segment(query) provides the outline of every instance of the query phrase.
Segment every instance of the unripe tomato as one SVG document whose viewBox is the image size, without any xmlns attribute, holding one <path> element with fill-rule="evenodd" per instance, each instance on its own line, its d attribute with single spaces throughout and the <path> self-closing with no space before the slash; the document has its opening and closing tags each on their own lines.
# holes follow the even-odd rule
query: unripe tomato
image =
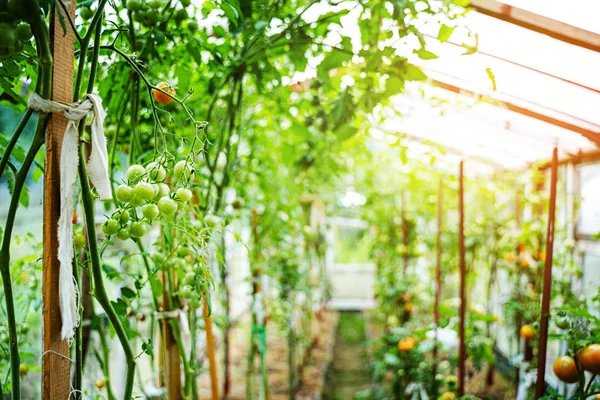
<svg viewBox="0 0 600 400">
<path fill-rule="evenodd" d="M 112 218 L 109 218 L 102 226 L 102 230 L 107 236 L 113 235 L 117 233 L 120 225 L 118 221 Z"/>
<path fill-rule="evenodd" d="M 163 166 L 156 162 L 152 162 L 147 165 L 146 170 L 147 174 L 148 173 L 149 178 L 155 181 L 163 181 L 166 177 L 166 170 Z"/>
<path fill-rule="evenodd" d="M 239 197 L 237 197 L 233 200 L 232 205 L 232 207 L 237 210 L 238 210 L 243 208 L 245 204 L 244 199 Z"/>
<path fill-rule="evenodd" d="M 163 197 L 158 201 L 157 205 L 160 212 L 161 213 L 168 216 L 172 215 L 176 212 L 178 207 L 177 203 L 173 200 L 167 197 Z"/>
<path fill-rule="evenodd" d="M 25 41 L 27 41 L 33 36 L 31 28 L 29 24 L 27 23 L 22 23 L 18 25 L 17 26 L 15 30 L 15 34 L 18 40 Z"/>
<path fill-rule="evenodd" d="M 201 307 L 202 303 L 201 298 L 198 296 L 194 297 L 189 300 L 189 306 L 192 308 L 196 309 Z"/>
<path fill-rule="evenodd" d="M 130 236 L 129 227 L 125 227 L 120 229 L 119 230 L 117 233 L 117 237 L 121 240 L 126 240 L 130 238 Z"/>
<path fill-rule="evenodd" d="M 204 220 L 205 220 L 206 225 L 210 227 L 215 227 L 221 224 L 221 219 L 217 216 L 210 214 L 206 216 L 205 216 Z"/>
<path fill-rule="evenodd" d="M 451 392 L 444 392 L 439 398 L 438 400 L 455 400 L 456 398 L 456 397 L 455 393 Z"/>
<path fill-rule="evenodd" d="M 125 225 L 129 222 L 130 218 L 130 214 L 128 210 L 124 209 L 122 209 L 115 212 L 112 217 L 118 221 L 119 221 L 121 225 Z"/>
<path fill-rule="evenodd" d="M 172 102 L 173 98 L 169 97 L 168 95 L 157 90 L 153 90 L 153 94 L 156 101 L 161 104 L 168 104 Z M 161 82 L 156 85 L 156 87 L 173 96 L 177 95 L 175 91 L 167 82 Z"/>
<path fill-rule="evenodd" d="M 183 284 L 186 285 L 191 285 L 195 282 L 196 278 L 196 275 L 192 272 L 187 272 L 184 277 L 182 281 Z"/>
<path fill-rule="evenodd" d="M 149 219 L 152 220 L 158 217 L 160 213 L 158 208 L 157 205 L 153 204 L 147 204 L 142 207 L 142 213 L 144 217 Z"/>
<path fill-rule="evenodd" d="M 145 222 L 141 221 L 135 221 L 137 222 L 133 222 L 129 228 L 129 235 L 137 238 L 140 238 L 146 235 L 148 230 L 148 226 Z"/>
<path fill-rule="evenodd" d="M 173 172 L 176 179 L 188 179 L 192 171 L 192 168 L 190 164 L 185 160 L 181 160 L 175 164 Z"/>
<path fill-rule="evenodd" d="M 142 4 L 140 0 L 128 0 L 126 4 L 126 8 L 130 11 L 134 12 L 140 10 L 142 6 Z"/>
<path fill-rule="evenodd" d="M 124 184 L 119 186 L 116 190 L 116 196 L 119 201 L 125 202 L 129 202 L 133 196 L 134 192 L 133 188 L 127 185 Z"/>
<path fill-rule="evenodd" d="M 556 326 L 560 329 L 569 329 L 571 326 L 570 319 L 566 316 L 562 315 L 559 315 L 554 318 L 554 322 Z"/>
<path fill-rule="evenodd" d="M 137 164 L 134 164 L 129 167 L 126 173 L 126 177 L 128 181 L 132 182 L 137 180 L 139 178 L 146 173 L 146 169 L 141 165 Z"/>
<path fill-rule="evenodd" d="M 586 347 L 577 354 L 579 365 L 581 368 L 594 374 L 600 374 L 600 344 L 591 344 Z"/>
<path fill-rule="evenodd" d="M 80 16 L 83 18 L 81 19 L 88 20 L 94 17 L 95 12 L 88 7 L 83 7 L 80 13 Z"/>
<path fill-rule="evenodd" d="M 192 32 L 196 32 L 198 29 L 198 23 L 195 21 L 189 21 L 187 26 L 190 31 Z"/>
<path fill-rule="evenodd" d="M 153 9 L 147 11 L 145 15 L 146 23 L 149 26 L 153 26 L 159 23 L 160 19 L 160 14 L 157 10 Z M 169 96 L 164 95 L 167 97 Z M 156 99 L 156 94 L 155 97 Z"/>
<path fill-rule="evenodd" d="M 553 370 L 556 376 L 562 381 L 568 383 L 574 383 L 578 382 L 579 378 L 577 370 L 574 359 L 569 356 L 562 356 L 557 358 L 553 365 Z"/>
<path fill-rule="evenodd" d="M 76 247 L 81 248 L 85 246 L 86 242 L 85 236 L 81 233 L 77 233 L 79 234 L 74 235 L 73 240 L 74 240 L 74 244 Z"/>
<path fill-rule="evenodd" d="M 129 199 L 129 204 L 130 204 L 135 207 L 137 207 L 142 206 L 145 202 L 145 200 L 134 194 L 130 200 Z"/>
<path fill-rule="evenodd" d="M 180 2 L 183 7 L 187 7 L 191 5 L 191 0 L 181 0 Z"/>
<path fill-rule="evenodd" d="M 177 188 L 175 195 L 175 199 L 184 203 L 190 201 L 193 195 L 191 190 L 184 188 L 179 188 L 178 190 Z"/>
<path fill-rule="evenodd" d="M 150 3 L 150 7 L 154 9 L 159 9 L 162 5 L 162 1 L 160 0 L 152 0 Z"/>
<path fill-rule="evenodd" d="M 525 339 L 527 340 L 532 339 L 535 335 L 535 331 L 531 325 L 523 325 L 520 330 L 520 336 Z"/>
<path fill-rule="evenodd" d="M 103 389 L 105 387 L 106 383 L 107 382 L 103 379 L 100 379 L 95 382 L 95 386 L 99 389 Z"/>
<path fill-rule="evenodd" d="M 170 194 L 170 190 L 168 185 L 164 183 L 160 183 L 156 186 L 158 186 L 158 193 L 155 197 L 155 199 L 159 199 L 166 196 L 168 197 Z"/>
<path fill-rule="evenodd" d="M 20 364 L 19 368 L 19 372 L 21 376 L 26 376 L 29 372 L 29 365 L 25 364 Z"/>
<path fill-rule="evenodd" d="M 151 184 L 146 182 L 140 182 L 135 186 L 134 191 L 135 198 L 136 197 L 138 197 L 143 200 L 147 200 L 151 199 L 156 195 L 155 190 Z"/>
<path fill-rule="evenodd" d="M 180 23 L 185 20 L 189 18 L 189 16 L 186 10 L 184 9 L 180 9 L 176 11 L 175 18 L 176 22 Z"/>
<path fill-rule="evenodd" d="M 9 47 L 13 45 L 17 41 L 16 36 L 15 29 L 12 24 L 4 23 L 0 23 L 0 42 L 2 47 Z"/>
<path fill-rule="evenodd" d="M 190 299 L 192 296 L 192 291 L 193 291 L 192 287 L 188 285 L 183 285 L 179 291 L 180 296 L 184 297 L 182 298 Z"/>
</svg>

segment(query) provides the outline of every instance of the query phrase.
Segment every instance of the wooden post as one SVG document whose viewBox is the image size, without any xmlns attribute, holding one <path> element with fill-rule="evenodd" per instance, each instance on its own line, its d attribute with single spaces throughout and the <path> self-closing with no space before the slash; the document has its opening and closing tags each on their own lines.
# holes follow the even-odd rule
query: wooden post
<svg viewBox="0 0 600 400">
<path fill-rule="evenodd" d="M 209 364 L 211 384 L 211 388 L 212 400 L 219 400 L 219 391 L 215 345 L 215 341 L 212 328 L 212 318 L 209 314 L 208 300 L 209 299 L 205 298 L 204 305 L 204 310 L 203 310 L 205 326 L 206 335 L 207 351 L 207 355 L 209 360 Z"/>
<path fill-rule="evenodd" d="M 165 317 L 162 320 L 164 359 L 162 359 L 164 366 L 166 383 L 165 381 L 167 397 L 170 400 L 179 400 L 184 398 L 181 374 L 181 357 L 177 343 L 170 324 L 169 319 Z M 162 271 L 163 289 L 163 311 L 167 312 L 172 310 L 171 297 L 171 291 L 168 282 L 174 277 L 169 278 L 166 274 L 175 271 Z"/>
<path fill-rule="evenodd" d="M 458 397 L 464 396 L 465 380 L 465 368 L 466 360 L 465 337 L 465 312 L 466 308 L 465 287 L 465 279 L 466 271 L 465 260 L 464 215 L 464 163 L 462 160 L 459 165 L 459 192 L 458 196 L 459 204 L 459 253 L 460 297 L 460 304 L 459 315 L 460 319 L 459 326 L 459 353 L 458 376 L 459 381 L 458 390 Z"/>
<path fill-rule="evenodd" d="M 43 346 L 42 369 L 42 399 L 67 399 L 70 392 L 70 354 L 68 342 L 61 339 L 62 325 L 58 294 L 60 264 L 58 260 L 58 237 L 57 233 L 61 202 L 60 187 L 60 158 L 63 136 L 68 122 L 62 113 L 55 113 L 50 116 L 45 146 L 44 201 L 43 228 Z M 51 50 L 54 62 L 52 74 L 52 83 L 51 100 L 71 103 L 73 96 L 74 56 L 74 32 L 68 28 L 64 33 L 54 5 L 52 13 L 50 28 Z M 75 16 L 75 1 L 71 1 L 67 7 L 71 15 Z"/>
<path fill-rule="evenodd" d="M 555 147 L 553 151 L 551 171 L 550 194 L 549 212 L 548 221 L 546 243 L 546 253 L 544 273 L 541 315 L 537 365 L 536 398 L 542 397 L 545 392 L 545 371 L 548 331 L 549 310 L 551 297 L 552 271 L 553 252 L 554 230 L 556 203 L 557 172 L 558 162 L 557 148 Z"/>
<path fill-rule="evenodd" d="M 441 297 L 442 281 L 441 273 L 442 263 L 442 233 L 443 211 L 443 179 L 440 177 L 438 192 L 437 217 L 437 243 L 436 266 L 436 289 L 434 307 L 434 324 L 435 330 L 433 356 L 433 374 L 435 378 L 437 371 L 438 341 L 438 331 L 440 315 L 439 310 L 439 306 Z"/>
</svg>

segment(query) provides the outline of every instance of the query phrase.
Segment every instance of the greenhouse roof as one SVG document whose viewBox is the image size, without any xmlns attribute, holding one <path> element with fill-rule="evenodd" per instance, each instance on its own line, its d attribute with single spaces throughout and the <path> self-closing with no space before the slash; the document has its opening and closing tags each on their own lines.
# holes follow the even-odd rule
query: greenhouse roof
<svg viewBox="0 0 600 400">
<path fill-rule="evenodd" d="M 600 5 L 592 0 L 578 0 L 566 7 L 559 1 L 546 1 L 541 5 L 525 0 L 506 1 L 480 0 L 472 3 L 475 10 L 466 14 L 464 23 L 457 27 L 449 40 L 442 43 L 437 39 L 439 24 L 427 24 L 423 28 L 428 49 L 440 57 L 424 60 L 413 53 L 409 58 L 411 62 L 422 67 L 430 79 L 426 85 L 409 84 L 405 93 L 397 98 L 393 108 L 404 117 L 400 120 L 391 118 L 381 128 L 386 131 L 398 133 L 419 144 L 440 146 L 460 156 L 497 169 L 523 169 L 537 161 L 550 159 L 554 145 L 558 147 L 561 161 L 590 161 L 599 158 L 600 134 L 600 79 L 596 73 L 600 68 L 600 31 L 592 20 L 593 12 L 581 13 L 574 10 L 600 10 Z M 467 56 L 465 46 L 476 44 L 478 52 Z"/>
</svg>

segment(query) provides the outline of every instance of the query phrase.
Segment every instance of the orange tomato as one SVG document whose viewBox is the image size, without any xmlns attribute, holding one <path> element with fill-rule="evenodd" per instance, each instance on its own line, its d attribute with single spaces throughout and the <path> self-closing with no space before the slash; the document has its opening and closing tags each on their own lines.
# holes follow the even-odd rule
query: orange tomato
<svg viewBox="0 0 600 400">
<path fill-rule="evenodd" d="M 512 253 L 506 253 L 504 257 L 505 261 L 510 262 L 514 262 L 516 258 L 514 254 Z"/>
<path fill-rule="evenodd" d="M 173 99 L 164 93 L 161 92 L 157 90 L 153 90 L 153 95 L 157 102 L 163 104 L 167 104 L 172 103 Z M 176 94 L 175 90 L 166 82 L 161 82 L 156 85 L 156 87 L 172 95 L 173 96 L 177 95 Z"/>
<path fill-rule="evenodd" d="M 524 258 L 521 258 L 519 261 L 519 266 L 523 268 L 529 268 L 530 265 L 529 264 L 528 260 Z"/>
<path fill-rule="evenodd" d="M 534 328 L 530 325 L 523 325 L 520 330 L 520 336 L 525 339 L 527 340 L 531 339 L 535 336 L 535 332 Z"/>
<path fill-rule="evenodd" d="M 404 306 L 404 311 L 407 313 L 411 313 L 413 311 L 414 307 L 415 306 L 411 303 L 406 303 Z"/>
<path fill-rule="evenodd" d="M 574 383 L 578 382 L 579 378 L 577 370 L 574 359 L 569 356 L 562 356 L 557 358 L 553 365 L 553 370 L 556 376 L 562 381 L 568 383 Z"/>
<path fill-rule="evenodd" d="M 524 243 L 519 243 L 518 246 L 518 252 L 521 253 L 525 251 L 526 251 L 526 244 Z"/>
<path fill-rule="evenodd" d="M 410 303 L 412 299 L 412 295 L 409 293 L 404 293 L 402 296 L 402 300 L 407 303 Z"/>
<path fill-rule="evenodd" d="M 582 369 L 591 372 L 595 374 L 600 374 L 600 344 L 591 344 L 586 347 L 578 353 L 577 358 L 578 356 L 579 365 Z"/>
<path fill-rule="evenodd" d="M 398 342 L 398 347 L 400 351 L 404 352 L 412 350 L 416 345 L 417 344 L 416 340 L 412 337 L 408 337 L 403 339 Z"/>
<path fill-rule="evenodd" d="M 538 260 L 540 261 L 544 261 L 546 259 L 546 255 L 545 251 L 540 251 L 538 254 Z"/>
<path fill-rule="evenodd" d="M 73 211 L 72 216 L 72 224 L 76 224 L 78 221 L 78 216 L 76 211 Z"/>
</svg>

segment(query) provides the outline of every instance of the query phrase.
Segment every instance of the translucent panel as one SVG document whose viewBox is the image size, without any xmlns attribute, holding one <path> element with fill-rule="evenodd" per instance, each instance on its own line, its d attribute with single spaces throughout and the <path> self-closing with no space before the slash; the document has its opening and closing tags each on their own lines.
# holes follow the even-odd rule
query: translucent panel
<svg viewBox="0 0 600 400">
<path fill-rule="evenodd" d="M 546 0 L 542 1 L 522 0 L 504 0 L 501 2 L 507 4 L 527 10 L 546 17 L 550 18 L 593 32 L 600 33 L 600 26 L 598 23 L 598 17 L 600 14 L 600 3 L 596 0 L 570 0 L 568 3 L 563 0 Z"/>
<path fill-rule="evenodd" d="M 452 46 L 431 43 L 430 47 L 433 52 L 440 55 L 438 59 L 423 61 L 413 54 L 411 61 L 424 67 L 428 71 L 467 81 L 479 91 L 486 90 L 491 93 L 493 89 L 493 83 L 487 71 L 492 71 L 498 92 L 494 96 L 504 95 L 536 105 L 547 108 L 564 115 L 556 115 L 561 119 L 573 119 L 569 116 L 599 125 L 598 130 L 600 132 L 600 114 L 598 110 L 600 103 L 600 94 L 530 70 L 490 57 L 479 54 L 463 56 L 463 49 Z M 578 126 L 583 123 L 574 121 Z"/>
</svg>

